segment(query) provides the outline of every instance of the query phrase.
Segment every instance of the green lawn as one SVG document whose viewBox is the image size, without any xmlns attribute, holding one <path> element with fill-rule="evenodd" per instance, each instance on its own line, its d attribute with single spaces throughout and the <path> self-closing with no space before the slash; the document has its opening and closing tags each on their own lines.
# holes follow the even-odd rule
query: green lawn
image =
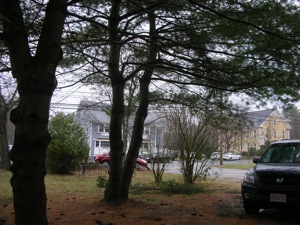
<svg viewBox="0 0 300 225">
<path fill-rule="evenodd" d="M 107 179 L 108 177 L 107 171 L 103 171 L 99 174 L 95 174 L 91 176 L 87 177 L 81 178 L 77 172 L 71 175 L 61 175 L 47 174 L 45 181 L 46 187 L 47 197 L 52 199 L 59 198 L 65 195 L 69 195 L 81 193 L 83 195 L 90 193 L 98 193 L 99 197 L 103 196 L 104 188 L 99 188 L 96 181 L 98 176 L 101 175 Z M 13 197 L 11 185 L 10 184 L 11 172 L 6 170 L 0 170 L 0 204 L 2 205 L 8 202 L 12 202 Z M 154 181 L 154 177 L 151 171 L 136 171 L 133 176 L 132 181 L 132 186 L 148 186 L 153 187 Z M 182 181 L 182 174 L 171 174 L 165 173 L 163 176 L 163 181 L 175 181 L 181 183 Z M 195 183 L 202 183 L 207 181 L 200 181 L 200 180 Z M 207 184 L 211 183 L 208 179 Z"/>
<path fill-rule="evenodd" d="M 11 173 L 10 171 L 0 169 L 0 202 L 1 206 L 9 201 L 12 201 L 13 198 L 12 189 L 10 185 L 10 181 Z"/>
<path fill-rule="evenodd" d="M 225 168 L 234 169 L 247 170 L 253 167 L 254 166 L 256 165 L 253 163 L 249 163 L 251 164 L 226 164 L 218 167 Z"/>
<path fill-rule="evenodd" d="M 69 195 L 81 193 L 82 194 L 94 193 L 98 193 L 101 198 L 102 194 L 103 196 L 104 188 L 99 188 L 96 181 L 98 176 L 100 175 L 108 179 L 108 175 L 107 171 L 102 171 L 101 173 L 93 174 L 90 173 L 88 177 L 81 178 L 78 172 L 76 172 L 71 175 L 61 175 L 47 174 L 45 180 L 47 196 L 49 198 L 58 198 L 65 195 Z M 12 202 L 13 197 L 12 190 L 10 183 L 10 179 L 13 174 L 9 171 L 0 169 L 0 205 L 6 204 L 8 202 Z M 150 184 L 154 182 L 154 178 L 151 171 L 138 171 L 134 173 L 132 181 L 132 185 L 139 185 Z M 180 174 L 164 174 L 163 179 L 164 181 L 169 180 L 180 180 L 181 176 Z"/>
</svg>

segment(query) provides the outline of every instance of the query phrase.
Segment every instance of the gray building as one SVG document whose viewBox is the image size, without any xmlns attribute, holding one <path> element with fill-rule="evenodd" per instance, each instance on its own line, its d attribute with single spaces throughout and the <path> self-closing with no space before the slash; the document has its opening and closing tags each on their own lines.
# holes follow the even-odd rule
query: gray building
<svg viewBox="0 0 300 225">
<path fill-rule="evenodd" d="M 92 158 L 96 155 L 102 154 L 110 151 L 109 129 L 110 125 L 110 105 L 99 103 L 92 102 L 88 101 L 81 101 L 79 105 L 78 109 L 76 113 L 76 121 L 82 126 L 86 133 L 87 139 L 88 144 L 90 149 L 89 153 L 89 157 Z M 164 148 L 164 134 L 165 130 L 164 121 L 164 114 L 158 111 L 150 110 L 146 119 L 144 129 L 142 146 L 140 150 L 140 154 L 147 152 L 154 152 L 160 149 Z M 132 129 L 133 119 L 129 117 L 129 123 L 126 138 L 127 136 L 126 146 L 128 146 L 131 139 L 131 135 Z"/>
</svg>

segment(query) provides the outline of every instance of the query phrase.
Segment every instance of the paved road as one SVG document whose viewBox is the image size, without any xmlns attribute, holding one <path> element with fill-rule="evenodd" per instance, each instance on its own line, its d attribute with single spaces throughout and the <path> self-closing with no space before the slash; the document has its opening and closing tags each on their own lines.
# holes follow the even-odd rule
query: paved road
<svg viewBox="0 0 300 225">
<path fill-rule="evenodd" d="M 231 169 L 223 168 L 221 169 L 216 166 L 219 165 L 219 161 L 215 161 L 214 166 L 212 166 L 211 174 L 217 174 L 218 177 L 222 178 L 226 178 L 237 179 L 242 181 L 244 175 L 246 171 L 246 170 Z M 177 161 L 173 161 L 172 163 L 168 164 L 167 165 L 166 172 L 169 173 L 180 173 L 180 163 Z M 232 161 L 225 161 L 224 160 L 223 165 L 230 164 L 251 164 L 252 162 L 252 160 L 236 160 Z"/>
<path fill-rule="evenodd" d="M 242 181 L 244 175 L 247 170 L 231 169 L 223 168 L 221 169 L 216 167 L 212 167 L 212 170 L 215 170 L 220 173 L 219 177 L 222 178 L 229 178 L 238 179 Z M 230 164 L 252 164 L 252 160 L 235 160 L 231 161 L 223 161 L 223 165 Z M 216 164 L 214 165 L 219 165 L 219 161 L 218 161 L 214 163 Z"/>
</svg>

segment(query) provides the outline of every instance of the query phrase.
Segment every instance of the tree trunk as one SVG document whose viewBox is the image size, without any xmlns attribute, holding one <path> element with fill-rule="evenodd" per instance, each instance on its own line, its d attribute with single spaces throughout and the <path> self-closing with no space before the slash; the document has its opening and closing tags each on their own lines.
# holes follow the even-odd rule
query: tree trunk
<svg viewBox="0 0 300 225">
<path fill-rule="evenodd" d="M 111 203 L 114 202 L 118 202 L 127 201 L 129 189 L 138 154 L 139 149 L 142 143 L 142 138 L 144 123 L 147 115 L 149 100 L 149 86 L 154 69 L 154 65 L 156 58 L 157 51 L 154 39 L 155 35 L 155 19 L 154 14 L 149 14 L 150 28 L 150 36 L 151 36 L 149 53 L 147 65 L 143 76 L 140 82 L 140 92 L 139 107 L 136 114 L 133 130 L 132 138 L 123 168 L 123 150 L 124 144 L 122 140 L 122 123 L 124 116 L 124 93 L 125 81 L 119 69 L 121 45 L 121 38 L 118 29 L 120 19 L 119 16 L 121 0 L 112 1 L 112 4 L 110 13 L 109 26 L 110 51 L 109 60 L 109 75 L 113 91 L 113 98 L 111 119 L 110 126 L 110 155 L 111 161 L 109 179 L 109 183 L 105 191 L 104 200 Z"/>
<path fill-rule="evenodd" d="M 1 156 L 0 154 L 1 159 L 1 163 L 0 168 L 8 170 L 10 166 L 9 151 L 8 143 L 7 128 L 7 119 L 8 109 L 4 104 L 3 106 L 2 101 L 0 101 L 0 146 Z"/>
<path fill-rule="evenodd" d="M 17 91 L 16 89 L 12 94 L 11 99 L 7 101 L 4 97 L 1 92 L 1 86 L 0 88 L 0 139 L 1 163 L 0 168 L 8 170 L 11 164 L 11 162 L 9 156 L 9 129 L 8 120 L 10 111 L 13 107 L 17 105 L 17 101 L 15 101 L 15 98 Z M 14 129 L 10 124 L 11 133 Z"/>
<path fill-rule="evenodd" d="M 23 20 L 21 9 L 18 0 L 9 0 L 0 2 L 0 13 L 7 19 L 3 21 L 4 33 L 9 51 L 12 67 L 13 75 L 17 80 L 20 99 L 18 107 L 11 112 L 11 119 L 15 126 L 15 138 L 14 145 L 10 153 L 10 157 L 13 162 L 11 168 L 12 174 L 11 183 L 13 190 L 15 214 L 15 225 L 41 225 L 48 224 L 46 212 L 46 194 L 44 180 L 46 173 L 45 160 L 47 147 L 50 140 L 50 136 L 48 132 L 48 124 L 50 103 L 53 92 L 56 86 L 55 72 L 57 65 L 61 58 L 61 39 L 66 12 L 66 8 L 67 0 L 50 0 L 47 7 L 44 22 L 35 57 L 31 57 L 26 31 Z"/>
<path fill-rule="evenodd" d="M 121 39 L 118 33 L 119 14 L 121 1 L 115 0 L 116 1 L 111 1 L 112 3 L 110 15 L 109 26 L 110 51 L 109 60 L 109 75 L 111 82 L 113 95 L 112 104 L 112 108 L 110 126 L 110 163 L 109 182 L 107 187 L 105 193 L 104 199 L 109 202 L 117 202 L 121 200 L 121 188 L 122 172 L 123 150 L 124 144 L 122 140 L 122 125 L 124 113 L 124 88 L 125 82 L 119 69 L 120 54 L 121 44 Z"/>
<path fill-rule="evenodd" d="M 155 14 L 149 11 L 148 16 L 150 29 L 150 43 L 148 59 L 146 63 L 147 66 L 141 79 L 140 80 L 140 89 L 139 106 L 135 118 L 133 129 L 131 142 L 129 148 L 126 159 L 124 164 L 122 182 L 122 199 L 128 199 L 129 189 L 137 157 L 138 157 L 139 150 L 142 144 L 142 138 L 144 126 L 144 122 L 146 118 L 148 113 L 149 99 L 149 86 L 154 69 L 155 62 L 157 55 L 156 39 Z"/>
</svg>

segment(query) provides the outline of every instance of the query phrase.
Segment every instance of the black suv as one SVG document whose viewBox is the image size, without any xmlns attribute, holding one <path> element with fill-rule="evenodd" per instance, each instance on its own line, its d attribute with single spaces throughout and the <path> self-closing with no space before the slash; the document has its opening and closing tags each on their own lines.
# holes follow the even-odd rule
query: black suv
<svg viewBox="0 0 300 225">
<path fill-rule="evenodd" d="M 256 165 L 245 173 L 241 187 L 244 207 L 246 213 L 251 214 L 258 214 L 260 209 L 271 208 L 275 208 L 298 207 L 300 203 L 300 140 L 285 140 L 272 143 L 264 153 L 261 158 L 254 158 L 253 161 Z"/>
</svg>

